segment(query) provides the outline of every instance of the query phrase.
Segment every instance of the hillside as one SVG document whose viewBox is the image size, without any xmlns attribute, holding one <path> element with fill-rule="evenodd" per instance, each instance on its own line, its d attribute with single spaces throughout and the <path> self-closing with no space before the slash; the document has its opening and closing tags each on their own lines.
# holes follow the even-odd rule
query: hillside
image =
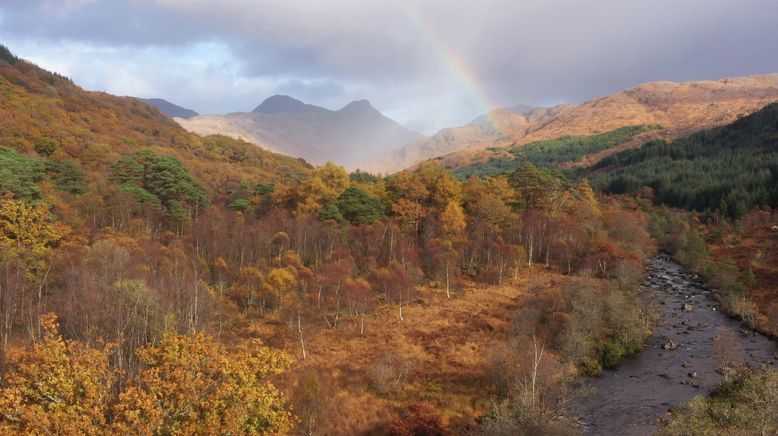
<svg viewBox="0 0 778 436">
<path fill-rule="evenodd" d="M 318 165 L 331 160 L 351 168 L 355 168 L 405 144 L 420 136 L 406 129 L 383 115 L 365 100 L 353 102 L 339 110 L 335 111 L 304 103 L 287 96 L 274 96 L 267 99 L 250 113 L 236 113 L 225 115 L 203 115 L 187 119 L 176 119 L 184 128 L 199 134 L 222 134 L 250 141 L 277 152 L 292 156 L 301 157 Z"/>
<path fill-rule="evenodd" d="M 260 183 L 278 179 L 297 180 L 311 168 L 300 160 L 268 152 L 252 144 L 223 137 L 199 137 L 186 131 L 157 109 L 132 97 L 118 97 L 102 93 L 84 91 L 63 77 L 43 70 L 27 62 L 20 61 L 0 67 L 0 144 L 24 154 L 32 154 L 48 162 L 72 162 L 92 180 L 106 179 L 112 163 L 121 157 L 146 148 L 175 155 L 214 193 L 239 182 Z"/>
<path fill-rule="evenodd" d="M 472 176 L 488 177 L 511 173 L 527 162 L 539 167 L 552 168 L 569 168 L 581 164 L 584 158 L 590 158 L 625 146 L 655 135 L 661 126 L 642 126 L 623 127 L 604 133 L 587 136 L 565 136 L 553 139 L 536 141 L 521 145 L 500 148 L 496 147 L 485 150 L 484 154 L 488 152 L 490 156 L 488 160 L 463 163 L 453 167 L 449 167 L 459 179 L 465 179 Z"/>
<path fill-rule="evenodd" d="M 722 214 L 737 218 L 756 207 L 778 207 L 778 104 L 771 104 L 763 109 L 727 125 L 686 136 L 669 143 L 665 141 L 650 141 L 640 148 L 626 150 L 610 155 L 591 167 L 586 171 L 594 188 L 612 194 L 635 193 L 645 186 L 651 187 L 656 202 L 676 207 L 700 211 L 719 210 Z"/>
<path fill-rule="evenodd" d="M 170 117 L 175 117 L 187 119 L 199 115 L 197 112 L 177 105 L 163 99 L 157 98 L 150 98 L 148 99 L 140 99 L 140 100 L 157 108 L 166 115 Z"/>
<path fill-rule="evenodd" d="M 753 112 L 778 99 L 778 73 L 709 81 L 698 81 L 681 83 L 667 82 L 653 82 L 639 85 L 621 92 L 576 105 L 562 105 L 551 108 L 539 108 L 525 114 L 501 110 L 495 111 L 459 128 L 445 129 L 429 138 L 422 138 L 376 162 L 375 167 L 391 171 L 401 170 L 422 161 L 443 156 L 437 161 L 443 166 L 454 169 L 474 163 L 487 162 L 501 152 L 486 148 L 508 148 L 532 142 L 569 136 L 587 136 L 607 132 L 621 127 L 641 125 L 649 126 L 658 125 L 664 127 L 620 148 L 637 147 L 650 138 L 667 139 L 685 135 L 700 129 L 726 124 L 745 114 Z M 601 153 L 596 159 L 604 157 L 609 153 Z M 583 162 L 592 161 L 584 156 Z"/>
</svg>

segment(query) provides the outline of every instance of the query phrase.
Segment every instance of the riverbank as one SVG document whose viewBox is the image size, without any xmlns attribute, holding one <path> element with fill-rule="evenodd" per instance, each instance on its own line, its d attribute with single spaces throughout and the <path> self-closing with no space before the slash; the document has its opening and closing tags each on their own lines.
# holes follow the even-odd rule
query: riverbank
<svg viewBox="0 0 778 436">
<path fill-rule="evenodd" d="M 591 393 L 581 398 L 571 406 L 570 411 L 579 418 L 585 433 L 597 435 L 646 435 L 655 433 L 660 427 L 661 421 L 667 418 L 669 410 L 699 395 L 706 395 L 723 381 L 718 356 L 725 345 L 731 358 L 755 369 L 767 366 L 778 367 L 778 347 L 767 338 L 744 327 L 741 323 L 722 312 L 711 291 L 695 281 L 685 269 L 664 253 L 647 261 L 647 276 L 640 290 L 650 307 L 660 318 L 643 351 L 604 372 L 602 376 L 590 380 Z M 723 337 L 732 343 L 722 344 Z"/>
</svg>

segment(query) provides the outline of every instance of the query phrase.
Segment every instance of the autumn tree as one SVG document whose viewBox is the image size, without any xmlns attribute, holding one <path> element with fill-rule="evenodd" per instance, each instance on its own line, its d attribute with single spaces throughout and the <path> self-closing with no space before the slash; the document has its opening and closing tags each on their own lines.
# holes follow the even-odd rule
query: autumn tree
<svg viewBox="0 0 778 436">
<path fill-rule="evenodd" d="M 105 433 L 111 396 L 109 391 L 113 378 L 108 359 L 110 347 L 97 350 L 86 346 L 80 342 L 63 340 L 59 333 L 55 314 L 48 314 L 42 318 L 41 323 L 44 333 L 42 340 L 35 343 L 31 350 L 18 350 L 8 354 L 8 368 L 4 375 L 0 395 L 0 431 L 4 434 L 100 434 Z"/>
<path fill-rule="evenodd" d="M 400 173 L 387 181 L 387 190 L 390 194 L 391 208 L 393 213 L 399 220 L 403 227 L 407 231 L 412 229 L 414 235 L 418 235 L 420 226 L 422 221 L 429 213 L 429 208 L 425 203 L 429 192 L 424 184 L 407 173 Z"/>
<path fill-rule="evenodd" d="M 300 424 L 306 435 L 312 435 L 316 434 L 316 430 L 319 426 L 320 416 L 326 402 L 325 391 L 317 371 L 313 367 L 305 370 L 300 379 L 295 394 L 294 399 L 295 413 L 301 420 Z"/>
<path fill-rule="evenodd" d="M 57 150 L 58 146 L 57 142 L 53 138 L 46 136 L 41 136 L 36 142 L 34 146 L 35 151 L 40 155 L 46 157 L 50 156 Z"/>
<path fill-rule="evenodd" d="M 451 298 L 451 283 L 458 278 L 458 265 L 465 239 L 464 233 L 467 225 L 464 211 L 460 205 L 454 202 L 449 202 L 440 214 L 440 236 L 438 240 L 438 252 L 436 257 L 440 259 L 444 273 L 445 283 L 445 287 L 447 298 Z"/>
<path fill-rule="evenodd" d="M 360 335 L 364 335 L 364 319 L 365 315 L 372 305 L 373 297 L 373 290 L 369 282 L 363 278 L 346 278 L 343 284 L 343 293 L 346 300 L 349 312 L 359 318 L 359 329 Z"/>
<path fill-rule="evenodd" d="M 413 229 L 415 235 L 419 236 L 423 219 L 429 215 L 436 219 L 450 202 L 460 202 L 462 197 L 461 185 L 448 170 L 442 168 L 435 164 L 424 164 L 412 172 L 406 172 L 400 173 L 387 179 L 386 186 L 388 197 L 394 213 L 407 230 Z"/>
<path fill-rule="evenodd" d="M 201 334 L 186 336 L 169 334 L 157 345 L 151 344 L 137 351 L 146 368 L 139 374 L 137 383 L 123 392 L 113 410 L 115 416 L 112 431 L 124 434 L 227 434 L 280 433 L 290 429 L 291 415 L 284 407 L 281 395 L 267 379 L 285 368 L 289 362 L 285 356 L 269 350 L 256 340 L 244 344 L 234 351 L 229 351 L 211 337 Z"/>
<path fill-rule="evenodd" d="M 324 317 L 331 328 L 337 328 L 340 319 L 341 313 L 345 308 L 344 300 L 344 285 L 346 280 L 350 278 L 353 265 L 352 259 L 344 257 L 335 261 L 322 265 L 318 270 L 318 293 L 316 297 L 316 304 L 317 308 L 324 308 L 330 313 Z"/>
<path fill-rule="evenodd" d="M 293 287 L 297 281 L 294 270 L 290 268 L 287 267 L 283 268 L 274 268 L 267 273 L 265 282 L 271 293 L 274 296 L 273 307 L 276 312 L 281 308 L 288 293 Z"/>
<path fill-rule="evenodd" d="M 249 314 L 258 308 L 263 314 L 266 302 L 261 299 L 261 292 L 266 285 L 265 281 L 265 277 L 258 268 L 252 266 L 248 266 L 240 269 L 237 282 L 232 285 L 230 291 L 230 296 L 238 301 L 239 305 Z"/>
<path fill-rule="evenodd" d="M 349 179 L 348 174 L 343 167 L 342 167 L 329 162 L 324 165 L 315 169 L 312 175 L 300 184 L 300 185 L 289 190 L 287 197 L 284 201 L 293 208 L 296 214 L 301 215 L 308 215 L 315 216 L 319 210 L 329 204 L 334 204 L 343 191 L 349 186 Z"/>
<path fill-rule="evenodd" d="M 399 309 L 399 318 L 403 320 L 403 304 L 407 305 L 416 291 L 413 280 L 400 263 L 392 262 L 385 267 L 378 268 L 370 273 L 369 279 L 374 289 L 384 294 L 384 302 L 387 304 L 397 304 Z"/>
<path fill-rule="evenodd" d="M 1 311 L 3 335 L 3 345 L 7 344 L 7 339 L 17 314 L 25 300 L 24 295 L 31 291 L 35 293 L 33 299 L 36 303 L 35 313 L 40 313 L 41 302 L 51 267 L 50 257 L 52 248 L 62 237 L 67 230 L 64 226 L 52 224 L 49 212 L 41 206 L 33 206 L 23 201 L 0 197 L 0 260 L 5 266 L 1 272 L 6 278 L 0 283 L 5 285 L 0 290 L 0 302 L 3 306 Z M 37 325 L 30 325 L 30 332 L 37 336 Z M 24 277 L 19 277 L 19 268 L 24 269 Z"/>
</svg>

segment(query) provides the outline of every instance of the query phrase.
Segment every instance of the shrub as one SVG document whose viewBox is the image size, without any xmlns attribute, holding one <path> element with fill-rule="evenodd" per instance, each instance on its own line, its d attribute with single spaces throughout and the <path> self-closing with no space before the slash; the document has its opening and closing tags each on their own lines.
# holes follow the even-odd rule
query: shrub
<svg viewBox="0 0 778 436">
<path fill-rule="evenodd" d="M 428 405 L 416 403 L 410 405 L 401 412 L 401 418 L 392 424 L 389 429 L 390 436 L 443 436 L 448 434 L 443 425 L 441 418 L 435 409 Z"/>
</svg>

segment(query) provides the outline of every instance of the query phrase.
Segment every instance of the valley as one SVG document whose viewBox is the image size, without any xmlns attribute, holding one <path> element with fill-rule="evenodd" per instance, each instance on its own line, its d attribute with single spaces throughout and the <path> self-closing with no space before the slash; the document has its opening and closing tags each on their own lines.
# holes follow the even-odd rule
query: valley
<svg viewBox="0 0 778 436">
<path fill-rule="evenodd" d="M 327 435 L 730 434 L 778 432 L 778 359 L 774 338 L 778 331 L 777 226 L 778 74 L 764 74 L 710 81 L 646 83 L 579 104 L 533 107 L 520 105 L 491 112 L 466 125 L 423 137 L 388 118 L 363 99 L 335 111 L 277 93 L 249 112 L 204 116 L 162 99 L 146 100 L 84 90 L 71 79 L 21 59 L 0 45 L 0 434 L 278 434 Z"/>
</svg>

